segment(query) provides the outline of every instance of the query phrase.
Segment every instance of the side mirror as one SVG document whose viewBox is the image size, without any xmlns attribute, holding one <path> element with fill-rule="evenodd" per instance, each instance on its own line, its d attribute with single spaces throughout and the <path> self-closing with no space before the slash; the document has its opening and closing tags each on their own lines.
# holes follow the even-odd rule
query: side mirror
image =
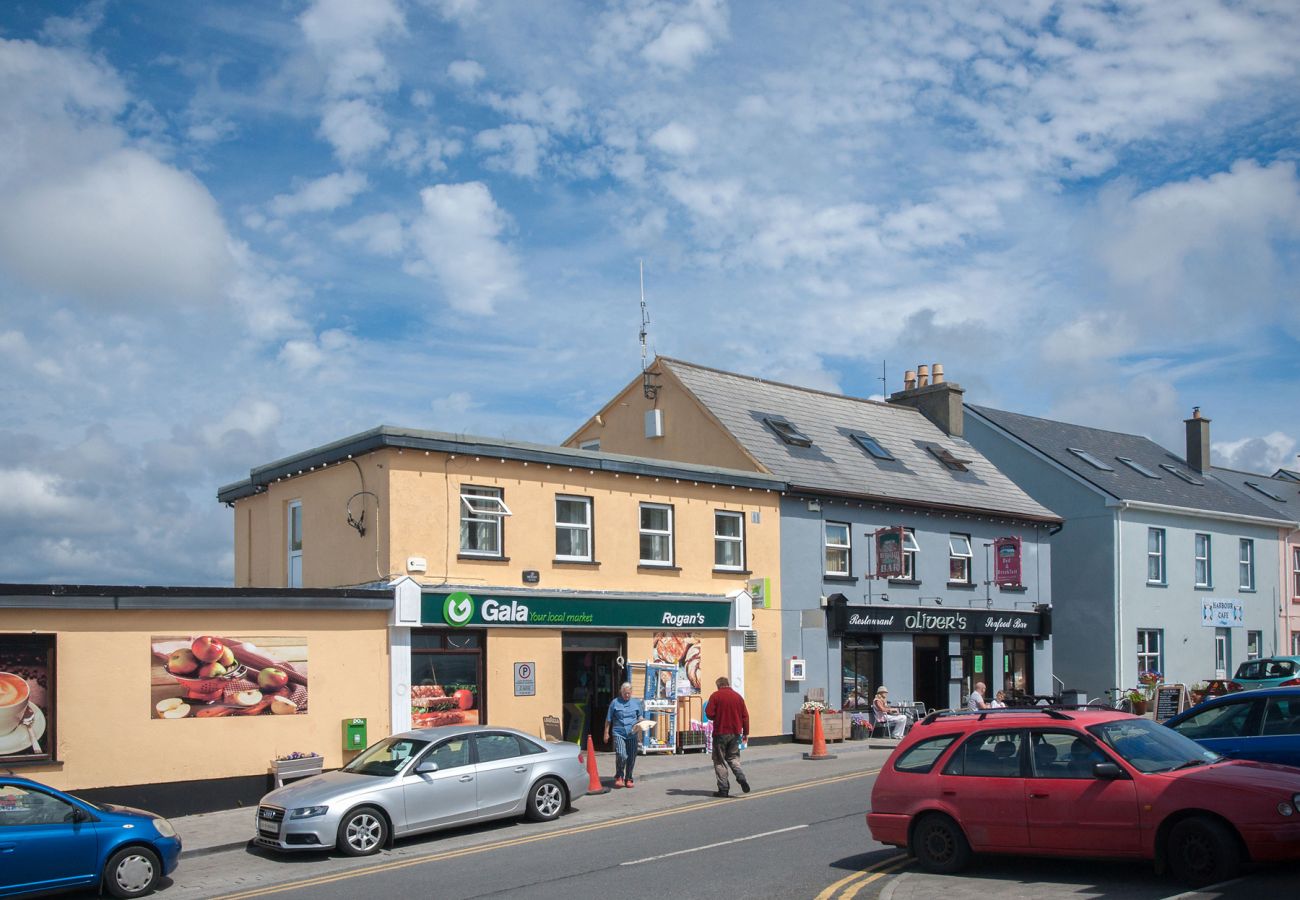
<svg viewBox="0 0 1300 900">
<path fill-rule="evenodd" d="M 416 769 L 416 774 L 425 774 L 438 771 L 438 764 L 430 760 L 426 759 L 418 763 Z"/>
<path fill-rule="evenodd" d="M 84 822 L 90 819 L 89 814 L 80 808 L 74 808 L 64 816 L 64 821 L 69 822 L 74 824 Z"/>
<path fill-rule="evenodd" d="M 1100 762 L 1093 765 L 1093 774 L 1095 778 L 1106 779 L 1116 779 L 1123 776 L 1123 770 L 1116 764 L 1112 762 Z"/>
</svg>

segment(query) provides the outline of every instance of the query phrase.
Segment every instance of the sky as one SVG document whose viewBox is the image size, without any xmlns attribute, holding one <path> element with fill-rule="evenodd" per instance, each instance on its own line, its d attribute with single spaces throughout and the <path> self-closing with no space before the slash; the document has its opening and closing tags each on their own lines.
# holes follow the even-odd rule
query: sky
<svg viewBox="0 0 1300 900">
<path fill-rule="evenodd" d="M 940 361 L 971 403 L 1149 436 L 1178 453 L 1193 406 L 1210 419 L 1214 463 L 1261 473 L 1298 465 L 1300 415 L 1300 6 L 1292 0 L 1221 2 L 783 2 L 704 0 L 493 2 L 486 0 L 224 0 L 220 2 L 8 0 L 0 6 L 0 582 L 220 585 L 233 579 L 232 514 L 214 495 L 255 466 L 382 424 L 558 444 L 641 371 L 639 266 L 643 265 L 650 353 L 863 398 L 901 389 L 904 370 Z"/>
</svg>

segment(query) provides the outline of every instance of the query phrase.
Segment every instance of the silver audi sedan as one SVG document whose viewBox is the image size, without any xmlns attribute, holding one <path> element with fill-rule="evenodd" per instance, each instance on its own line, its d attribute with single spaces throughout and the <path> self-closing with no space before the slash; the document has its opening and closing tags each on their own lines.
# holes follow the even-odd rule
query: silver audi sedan
<svg viewBox="0 0 1300 900">
<path fill-rule="evenodd" d="M 555 819 L 566 809 L 570 801 L 587 793 L 589 778 L 575 744 L 546 743 L 513 729 L 485 726 L 451 726 L 408 731 L 373 744 L 341 770 L 303 779 L 270 792 L 261 799 L 257 812 L 255 844 L 282 851 L 337 849 L 350 857 L 373 854 L 396 838 L 452 826 L 521 815 L 540 822 Z"/>
</svg>

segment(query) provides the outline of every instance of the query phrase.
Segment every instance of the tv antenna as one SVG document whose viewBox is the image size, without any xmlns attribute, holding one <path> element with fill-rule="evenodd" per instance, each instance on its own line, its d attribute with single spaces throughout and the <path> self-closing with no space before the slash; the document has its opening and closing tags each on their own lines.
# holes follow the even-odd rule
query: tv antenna
<svg viewBox="0 0 1300 900">
<path fill-rule="evenodd" d="M 644 291 L 644 262 L 642 258 L 639 262 L 640 292 L 640 302 L 641 322 L 639 336 L 641 355 L 641 367 L 643 378 L 643 394 L 647 400 L 656 401 L 661 386 L 651 382 L 652 375 L 647 370 L 647 339 L 649 320 Z"/>
<path fill-rule="evenodd" d="M 888 398 L 887 383 L 887 361 L 882 360 L 882 375 L 879 380 L 882 382 L 882 398 Z"/>
</svg>

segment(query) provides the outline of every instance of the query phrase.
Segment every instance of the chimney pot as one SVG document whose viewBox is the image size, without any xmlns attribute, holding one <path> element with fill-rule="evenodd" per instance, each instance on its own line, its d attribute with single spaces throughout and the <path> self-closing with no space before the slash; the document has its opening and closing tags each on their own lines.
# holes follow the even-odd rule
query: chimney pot
<svg viewBox="0 0 1300 900">
<path fill-rule="evenodd" d="M 1201 418 L 1200 406 L 1193 407 L 1192 418 L 1197 419 Z"/>
<path fill-rule="evenodd" d="M 905 390 L 911 390 L 916 387 L 917 377 L 915 371 L 911 370 L 906 370 L 904 380 Z"/>
<path fill-rule="evenodd" d="M 929 383 L 929 369 L 926 364 L 919 365 L 917 370 L 918 376 L 918 387 L 926 387 Z"/>
<path fill-rule="evenodd" d="M 944 369 L 942 363 L 933 363 L 932 370 L 933 375 L 932 379 L 932 383 L 937 385 L 944 382 Z"/>
</svg>

